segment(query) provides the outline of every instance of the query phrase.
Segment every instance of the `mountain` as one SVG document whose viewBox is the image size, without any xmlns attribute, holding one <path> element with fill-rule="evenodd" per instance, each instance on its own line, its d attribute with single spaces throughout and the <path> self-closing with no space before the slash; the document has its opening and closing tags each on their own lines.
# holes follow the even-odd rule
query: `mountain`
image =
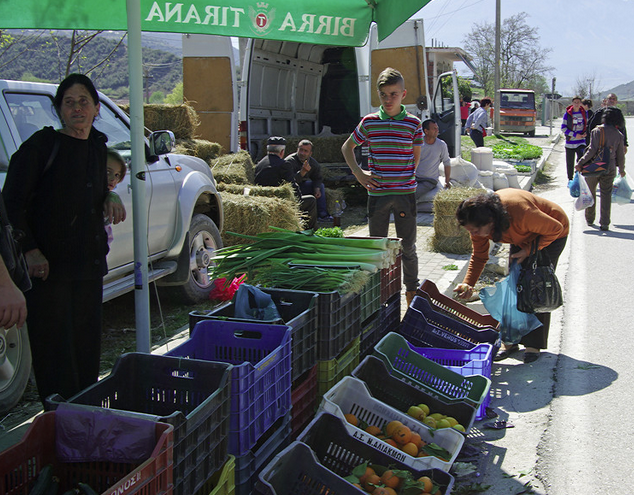
<svg viewBox="0 0 634 495">
<path fill-rule="evenodd" d="M 0 79 L 33 80 L 49 82 L 58 82 L 64 77 L 72 39 L 64 32 L 58 31 L 54 33 L 29 31 L 31 32 L 12 32 L 13 39 L 0 53 Z M 123 33 L 101 33 L 84 46 L 80 54 L 71 66 L 70 72 L 85 72 L 98 65 L 89 75 L 99 90 L 116 100 L 126 100 L 129 90 L 127 48 L 125 41 L 117 47 Z M 144 46 L 142 50 L 146 90 L 149 95 L 158 90 L 168 95 L 182 79 L 182 57 L 169 51 Z M 174 50 L 176 46 L 175 39 L 171 39 L 169 44 L 165 38 L 161 42 L 163 46 L 171 45 Z M 155 39 L 151 39 L 152 46 L 158 46 Z"/>
<path fill-rule="evenodd" d="M 601 98 L 606 96 L 610 93 L 615 93 L 619 100 L 634 100 L 634 81 L 630 81 L 629 83 L 622 84 L 615 87 L 601 94 Z"/>
</svg>

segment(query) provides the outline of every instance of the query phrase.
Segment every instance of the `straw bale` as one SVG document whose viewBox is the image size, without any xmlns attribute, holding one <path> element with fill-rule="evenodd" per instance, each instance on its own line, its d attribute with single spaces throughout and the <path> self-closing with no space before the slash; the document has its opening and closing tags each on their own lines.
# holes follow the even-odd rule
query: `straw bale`
<svg viewBox="0 0 634 495">
<path fill-rule="evenodd" d="M 186 103 L 180 105 L 148 104 L 144 105 L 144 126 L 152 130 L 171 130 L 174 134 L 176 139 L 190 139 L 195 136 L 195 132 L 200 123 L 199 117 L 192 106 Z M 129 105 L 122 105 L 121 108 L 127 113 L 129 113 Z"/>
<path fill-rule="evenodd" d="M 438 252 L 456 254 L 470 254 L 472 250 L 471 240 L 468 234 L 455 237 L 440 236 L 435 232 L 432 236 L 430 242 L 430 247 L 433 251 Z"/>
<path fill-rule="evenodd" d="M 240 152 L 223 155 L 211 162 L 211 169 L 214 176 L 218 182 L 223 182 L 229 184 L 254 184 L 254 165 L 252 159 L 247 151 L 241 150 Z"/>
<path fill-rule="evenodd" d="M 232 194 L 254 196 L 275 197 L 291 201 L 295 201 L 296 199 L 293 187 L 290 184 L 286 183 L 280 186 L 263 186 L 249 185 L 235 184 L 217 183 L 217 190 L 220 192 L 224 192 Z"/>
<path fill-rule="evenodd" d="M 225 246 L 244 243 L 248 241 L 240 237 L 227 234 L 226 231 L 249 235 L 257 235 L 258 233 L 270 231 L 269 225 L 295 231 L 303 229 L 298 202 L 272 197 L 238 195 L 229 193 L 222 194 L 224 208 L 225 230 L 222 234 L 222 239 Z"/>
<path fill-rule="evenodd" d="M 448 189 L 444 189 L 438 192 L 433 201 L 433 209 L 435 214 L 443 216 L 448 215 L 455 216 L 458 207 L 462 201 L 469 198 L 482 193 L 484 190 L 479 188 L 465 187 L 453 187 Z"/>
<path fill-rule="evenodd" d="M 217 158 L 223 153 L 223 149 L 220 144 L 200 139 L 177 139 L 174 152 L 187 155 L 195 156 L 204 160 L 208 163 Z"/>
<path fill-rule="evenodd" d="M 343 202 L 345 197 L 344 195 L 344 191 L 340 189 L 325 188 L 326 200 L 327 211 L 332 214 L 334 210 L 335 202 L 339 200 L 343 207 Z"/>
<path fill-rule="evenodd" d="M 473 188 L 452 187 L 441 191 L 435 196 L 433 204 L 434 214 L 434 233 L 431 239 L 431 248 L 435 251 L 456 254 L 469 254 L 472 250 L 472 246 L 470 236 L 468 232 L 458 224 L 455 214 L 461 202 L 468 198 L 481 193 L 483 189 Z"/>
</svg>

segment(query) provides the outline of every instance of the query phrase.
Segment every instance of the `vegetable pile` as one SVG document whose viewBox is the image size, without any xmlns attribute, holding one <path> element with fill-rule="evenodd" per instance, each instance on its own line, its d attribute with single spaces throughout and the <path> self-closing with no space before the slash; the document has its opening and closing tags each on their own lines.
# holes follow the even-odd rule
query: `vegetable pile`
<svg viewBox="0 0 634 495">
<path fill-rule="evenodd" d="M 369 274 L 393 265 L 400 248 L 400 241 L 386 238 L 343 238 L 325 237 L 314 234 L 310 231 L 296 232 L 272 227 L 275 231 L 262 233 L 255 236 L 247 236 L 230 233 L 255 242 L 226 247 L 216 251 L 213 259 L 216 264 L 211 273 L 212 278 L 223 278 L 231 280 L 246 273 L 249 283 L 285 289 L 298 289 L 325 292 L 337 290 L 342 293 L 356 292 L 362 288 L 368 280 Z"/>
</svg>

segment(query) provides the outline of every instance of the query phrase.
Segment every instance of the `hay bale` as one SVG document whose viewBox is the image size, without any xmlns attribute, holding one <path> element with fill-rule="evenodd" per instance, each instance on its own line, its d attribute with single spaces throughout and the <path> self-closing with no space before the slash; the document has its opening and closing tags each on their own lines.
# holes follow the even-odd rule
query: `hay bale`
<svg viewBox="0 0 634 495">
<path fill-rule="evenodd" d="M 200 123 L 199 117 L 192 106 L 186 103 L 180 105 L 148 104 L 144 104 L 144 126 L 152 130 L 171 130 L 174 134 L 176 139 L 190 139 L 195 136 L 195 132 Z M 120 107 L 127 113 L 129 113 L 129 105 L 121 105 Z"/>
<path fill-rule="evenodd" d="M 254 184 L 254 164 L 248 152 L 241 149 L 240 152 L 223 155 L 211 162 L 211 169 L 217 181 L 229 184 Z"/>
<path fill-rule="evenodd" d="M 287 183 L 280 186 L 270 187 L 272 186 L 260 186 L 235 184 L 217 183 L 217 190 L 220 192 L 224 192 L 232 194 L 254 196 L 258 197 L 262 196 L 267 197 L 274 197 L 291 201 L 295 201 L 296 199 L 293 187 Z M 247 194 L 244 193 L 246 189 Z"/>
<path fill-rule="evenodd" d="M 455 215 L 458 207 L 463 200 L 481 193 L 482 189 L 472 188 L 451 187 L 453 188 L 441 190 L 435 197 L 433 203 L 434 219 L 433 223 L 434 233 L 431 239 L 431 249 L 438 252 L 457 254 L 469 254 L 472 250 L 472 246 L 470 236 L 468 232 L 458 224 Z"/>
<path fill-rule="evenodd" d="M 245 243 L 249 241 L 239 237 L 227 234 L 226 231 L 249 235 L 256 235 L 262 232 L 271 231 L 270 225 L 295 231 L 303 229 L 301 213 L 297 202 L 274 197 L 252 196 L 239 195 L 228 193 L 223 193 L 224 225 L 225 230 L 222 234 L 222 239 L 225 246 Z"/>
<path fill-rule="evenodd" d="M 340 189 L 325 188 L 327 210 L 331 215 L 334 210 L 335 202 L 339 200 L 342 207 L 345 198 L 344 191 Z"/>
<path fill-rule="evenodd" d="M 200 139 L 177 139 L 174 151 L 176 153 L 199 157 L 208 163 L 217 158 L 223 153 L 223 149 L 220 144 Z"/>
</svg>

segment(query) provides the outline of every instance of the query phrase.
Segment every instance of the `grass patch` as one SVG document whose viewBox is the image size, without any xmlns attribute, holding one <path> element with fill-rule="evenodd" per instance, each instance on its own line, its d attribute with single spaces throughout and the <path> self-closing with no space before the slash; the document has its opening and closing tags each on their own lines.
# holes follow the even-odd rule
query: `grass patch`
<svg viewBox="0 0 634 495">
<path fill-rule="evenodd" d="M 547 184 L 554 179 L 554 178 L 545 171 L 546 167 L 542 169 L 538 170 L 534 181 L 534 185 L 543 185 Z"/>
</svg>

